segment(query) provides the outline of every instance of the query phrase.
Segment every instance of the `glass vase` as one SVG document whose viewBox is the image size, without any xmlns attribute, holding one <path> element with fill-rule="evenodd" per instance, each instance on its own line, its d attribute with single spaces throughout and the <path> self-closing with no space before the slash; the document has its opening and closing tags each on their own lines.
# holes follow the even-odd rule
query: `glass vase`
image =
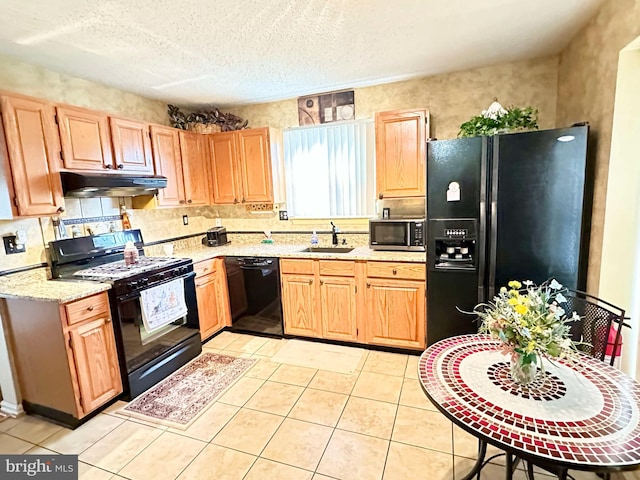
<svg viewBox="0 0 640 480">
<path fill-rule="evenodd" d="M 528 385 L 535 381 L 538 373 L 538 363 L 537 358 L 530 362 L 525 363 L 520 355 L 517 357 L 511 359 L 510 374 L 512 380 L 519 385 Z"/>
</svg>

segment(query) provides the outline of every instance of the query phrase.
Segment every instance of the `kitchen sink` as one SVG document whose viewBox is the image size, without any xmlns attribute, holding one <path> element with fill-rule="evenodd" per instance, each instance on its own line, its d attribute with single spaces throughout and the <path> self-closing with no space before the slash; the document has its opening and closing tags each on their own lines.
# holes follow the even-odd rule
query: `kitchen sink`
<svg viewBox="0 0 640 480">
<path fill-rule="evenodd" d="M 310 247 L 303 250 L 301 252 L 320 253 L 347 253 L 351 252 L 354 248 L 344 247 Z"/>
</svg>

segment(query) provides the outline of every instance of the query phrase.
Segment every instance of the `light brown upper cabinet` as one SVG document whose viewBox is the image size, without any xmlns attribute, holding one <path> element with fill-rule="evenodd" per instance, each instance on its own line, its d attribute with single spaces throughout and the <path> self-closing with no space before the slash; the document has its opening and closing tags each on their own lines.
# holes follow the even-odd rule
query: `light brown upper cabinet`
<svg viewBox="0 0 640 480">
<path fill-rule="evenodd" d="M 376 132 L 376 179 L 378 198 L 420 197 L 425 195 L 426 189 L 426 140 L 429 135 L 429 119 L 427 110 L 399 110 L 377 113 L 375 118 Z"/>
<path fill-rule="evenodd" d="M 114 159 L 115 168 L 125 171 L 146 174 L 153 174 L 153 163 L 148 125 L 145 123 L 119 118 L 109 117 L 110 123 L 113 146 Z"/>
<path fill-rule="evenodd" d="M 208 135 L 213 168 L 212 176 L 213 194 L 213 203 L 219 204 L 242 203 L 271 203 L 278 200 L 278 195 L 274 196 L 274 189 L 278 194 L 281 186 L 274 183 L 274 169 L 279 174 L 280 167 L 273 168 L 273 164 L 280 161 L 281 137 L 278 131 L 268 128 L 256 128 L 229 132 L 219 133 Z M 279 181 L 281 175 L 275 175 Z"/>
<path fill-rule="evenodd" d="M 54 109 L 51 104 L 35 99 L 19 96 L 4 96 L 0 97 L 0 105 L 4 127 L 4 135 L 0 127 L 0 158 L 4 168 L 0 169 L 5 176 L 2 193 L 6 195 L 7 204 L 2 214 L 3 218 L 10 218 L 14 215 L 27 216 L 37 215 L 42 216 L 62 212 L 64 203 L 59 172 L 59 142 L 54 120 Z"/>
<path fill-rule="evenodd" d="M 57 119 L 59 126 L 63 160 L 65 168 L 71 170 L 96 170 L 105 171 L 113 169 L 112 147 L 109 129 L 108 115 L 93 111 L 69 106 L 57 106 Z"/>
<path fill-rule="evenodd" d="M 154 164 L 156 174 L 167 177 L 167 187 L 159 190 L 158 197 L 158 206 L 177 206 L 182 205 L 186 202 L 185 197 L 184 184 L 182 168 L 182 160 L 180 148 L 179 130 L 173 128 L 153 125 L 150 127 Z"/>
<path fill-rule="evenodd" d="M 187 131 L 180 131 L 179 134 L 184 184 L 185 200 L 188 205 L 210 205 L 210 175 L 209 171 L 207 149 L 208 151 L 207 139 L 205 135 Z"/>
</svg>

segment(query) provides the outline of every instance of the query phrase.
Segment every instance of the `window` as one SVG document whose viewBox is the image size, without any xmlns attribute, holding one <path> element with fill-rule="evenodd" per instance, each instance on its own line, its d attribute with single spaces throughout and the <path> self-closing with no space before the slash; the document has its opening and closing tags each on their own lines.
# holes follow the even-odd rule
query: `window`
<svg viewBox="0 0 640 480">
<path fill-rule="evenodd" d="M 370 120 L 291 129 L 284 132 L 284 150 L 287 202 L 290 217 L 324 218 L 370 216 L 374 215 L 375 193 L 374 162 L 375 156 L 374 123 Z"/>
</svg>

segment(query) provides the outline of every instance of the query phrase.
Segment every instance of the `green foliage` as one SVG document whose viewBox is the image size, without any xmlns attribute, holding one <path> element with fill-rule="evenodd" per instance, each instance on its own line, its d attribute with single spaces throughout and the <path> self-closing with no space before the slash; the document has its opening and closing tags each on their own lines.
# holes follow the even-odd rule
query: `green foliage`
<svg viewBox="0 0 640 480">
<path fill-rule="evenodd" d="M 489 136 L 499 133 L 513 132 L 538 129 L 538 110 L 535 110 L 531 107 L 522 108 L 516 107 L 508 107 L 505 114 L 494 116 L 477 115 L 461 125 L 458 137 Z"/>
</svg>

